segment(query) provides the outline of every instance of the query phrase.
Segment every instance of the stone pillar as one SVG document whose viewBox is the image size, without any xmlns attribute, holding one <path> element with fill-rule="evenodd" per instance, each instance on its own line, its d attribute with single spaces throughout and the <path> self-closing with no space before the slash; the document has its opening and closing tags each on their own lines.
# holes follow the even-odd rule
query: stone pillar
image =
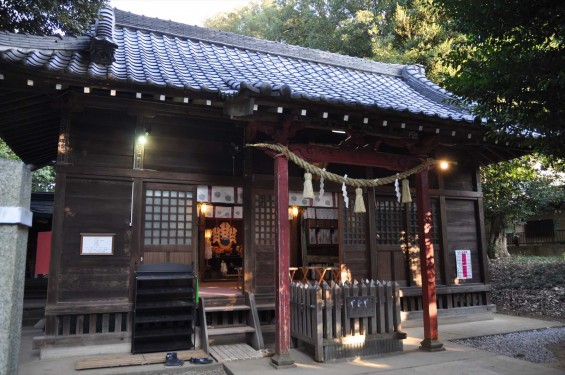
<svg viewBox="0 0 565 375">
<path fill-rule="evenodd" d="M 18 359 L 20 346 L 24 288 L 28 227 L 31 226 L 32 216 L 30 209 L 31 193 L 31 172 L 22 162 L 4 159 L 0 159 L 0 290 L 0 374 L 18 374 Z"/>
</svg>

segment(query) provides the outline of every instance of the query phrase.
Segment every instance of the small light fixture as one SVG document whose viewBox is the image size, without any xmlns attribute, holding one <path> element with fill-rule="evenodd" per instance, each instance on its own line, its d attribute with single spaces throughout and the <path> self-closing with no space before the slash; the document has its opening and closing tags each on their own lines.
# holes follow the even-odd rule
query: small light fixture
<svg viewBox="0 0 565 375">
<path fill-rule="evenodd" d="M 291 206 L 291 213 L 293 218 L 296 218 L 298 216 L 299 212 L 299 208 L 297 206 L 293 206 L 292 208 Z"/>
<path fill-rule="evenodd" d="M 143 145 L 145 145 L 147 142 L 147 138 L 148 134 L 146 133 L 141 135 L 137 138 L 138 144 Z"/>
<path fill-rule="evenodd" d="M 449 169 L 449 165 L 450 163 L 448 161 L 442 160 L 440 161 L 439 162 L 439 166 L 441 170 L 445 170 Z"/>
<path fill-rule="evenodd" d="M 212 229 L 206 229 L 205 232 L 205 237 L 206 239 L 210 239 L 212 236 Z"/>
<path fill-rule="evenodd" d="M 201 203 L 200 208 L 200 212 L 203 216 L 204 215 L 207 213 L 209 207 L 207 203 L 203 202 L 205 203 Z"/>
<path fill-rule="evenodd" d="M 297 206 L 293 206 L 288 208 L 288 219 L 291 220 L 296 219 L 294 218 L 298 217 L 299 212 L 299 208 Z"/>
</svg>

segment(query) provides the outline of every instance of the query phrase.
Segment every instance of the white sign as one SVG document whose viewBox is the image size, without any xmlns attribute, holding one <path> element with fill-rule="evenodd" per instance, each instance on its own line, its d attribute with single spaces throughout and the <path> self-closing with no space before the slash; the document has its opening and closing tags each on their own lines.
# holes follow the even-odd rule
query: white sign
<svg viewBox="0 0 565 375">
<path fill-rule="evenodd" d="M 471 250 L 455 250 L 456 261 L 457 271 L 457 275 L 458 279 L 472 279 L 472 273 Z"/>
<path fill-rule="evenodd" d="M 81 246 L 80 255 L 113 255 L 113 246 L 114 234 L 91 234 L 81 233 Z"/>
</svg>

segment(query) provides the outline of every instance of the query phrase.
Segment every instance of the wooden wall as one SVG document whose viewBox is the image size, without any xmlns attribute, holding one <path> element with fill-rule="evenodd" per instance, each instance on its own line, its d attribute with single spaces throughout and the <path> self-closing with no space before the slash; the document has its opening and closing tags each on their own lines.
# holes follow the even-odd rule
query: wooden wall
<svg viewBox="0 0 565 375">
<path fill-rule="evenodd" d="M 64 185 L 57 187 L 59 218 L 53 228 L 63 236 L 55 241 L 59 254 L 56 299 L 49 302 L 98 299 L 127 299 L 134 264 L 142 246 L 142 209 L 143 187 L 148 183 L 163 183 L 195 186 L 199 184 L 235 185 L 244 182 L 245 206 L 244 211 L 246 288 L 258 294 L 273 294 L 274 290 L 274 251 L 275 235 L 272 158 L 259 150 L 247 151 L 251 157 L 244 175 L 244 152 L 237 152 L 231 145 L 243 145 L 243 130 L 233 122 L 209 121 L 184 116 L 154 115 L 149 117 L 130 115 L 124 110 L 86 109 L 71 113 L 70 139 L 71 155 L 58 180 Z M 372 278 L 397 281 L 404 286 L 417 285 L 418 277 L 410 268 L 400 246 L 399 233 L 381 233 L 384 224 L 392 230 L 405 229 L 414 244 L 416 210 L 414 204 L 398 212 L 394 206 L 394 189 L 388 186 L 364 192 L 368 214 L 353 214 L 354 196 L 350 197 L 349 210 L 340 201 L 340 261 L 350 269 L 354 279 Z M 430 174 L 430 184 L 435 227 L 434 238 L 438 284 L 454 284 L 455 268 L 454 250 L 467 249 L 472 251 L 473 279 L 460 283 L 485 282 L 484 258 L 481 252 L 483 234 L 480 222 L 480 195 L 475 168 L 462 165 L 443 175 Z M 115 256 L 79 256 L 80 232 L 116 233 Z M 144 152 L 143 170 L 133 170 L 134 135 L 149 131 L 149 139 Z M 359 167 L 340 166 L 333 172 L 361 176 L 367 171 Z M 302 170 L 290 163 L 290 181 L 302 180 Z M 391 171 L 377 170 L 373 176 L 390 175 Z M 390 205 L 383 217 L 382 211 L 386 205 Z M 134 220 L 130 228 L 130 214 Z"/>
<path fill-rule="evenodd" d="M 127 299 L 129 292 L 129 274 L 132 230 L 129 225 L 130 217 L 132 183 L 129 181 L 94 179 L 72 176 L 67 176 L 66 181 L 66 195 L 64 199 L 64 212 L 62 238 L 62 250 L 60 260 L 60 277 L 58 281 L 58 302 L 86 300 Z M 80 255 L 80 233 L 114 233 L 114 255 Z"/>
</svg>

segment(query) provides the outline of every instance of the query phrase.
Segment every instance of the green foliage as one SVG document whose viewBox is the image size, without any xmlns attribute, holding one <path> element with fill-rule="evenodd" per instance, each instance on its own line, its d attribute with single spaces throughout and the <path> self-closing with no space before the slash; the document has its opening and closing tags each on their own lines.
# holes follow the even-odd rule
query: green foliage
<svg viewBox="0 0 565 375">
<path fill-rule="evenodd" d="M 53 192 L 55 189 L 55 169 L 51 166 L 47 166 L 32 172 L 32 192 Z"/>
<path fill-rule="evenodd" d="M 32 192 L 53 192 L 55 188 L 55 169 L 51 166 L 47 166 L 32 172 Z M 0 158 L 15 160 L 20 160 L 19 158 L 3 140 L 4 139 L 0 138 Z"/>
<path fill-rule="evenodd" d="M 527 142 L 546 154 L 564 158 L 565 152 L 561 140 L 565 138 L 565 34 L 565 3 L 552 0 L 495 0 L 487 2 L 475 0 L 458 1 L 444 0 L 434 0 L 449 16 L 450 27 L 466 35 L 466 39 L 458 42 L 446 56 L 448 63 L 458 72 L 445 82 L 451 90 L 466 98 L 469 103 L 477 103 L 477 113 L 493 120 L 492 132 L 498 135 L 508 135 L 521 138 L 528 135 Z"/>
<path fill-rule="evenodd" d="M 496 239 L 504 235 L 505 229 L 523 221 L 528 217 L 537 213 L 556 208 L 565 203 L 565 190 L 563 186 L 562 176 L 552 167 L 548 158 L 538 155 L 531 155 L 481 168 L 481 179 L 484 198 L 485 220 L 490 231 L 489 243 L 490 255 L 496 255 Z"/>
<path fill-rule="evenodd" d="M 0 138 L 0 158 L 15 160 L 19 160 L 18 156 L 12 151 L 10 147 L 6 144 L 2 138 Z"/>
<path fill-rule="evenodd" d="M 0 30 L 6 30 L 12 32 L 23 32 L 35 34 L 52 34 L 59 31 L 68 34 L 79 34 L 85 32 L 92 21 L 96 17 L 98 9 L 109 2 L 106 0 L 36 0 L 32 1 L 12 0 L 0 0 Z"/>
<path fill-rule="evenodd" d="M 431 78 L 436 80 L 448 73 L 447 66 L 442 63 L 441 56 L 447 53 L 451 44 L 461 39 L 460 35 L 444 27 L 444 13 L 429 0 L 378 1 L 366 0 L 264 0 L 260 3 L 254 3 L 247 7 L 212 18 L 205 23 L 207 27 L 225 30 L 240 34 L 358 57 L 372 59 L 383 62 L 418 64 L 423 65 Z"/>
</svg>

